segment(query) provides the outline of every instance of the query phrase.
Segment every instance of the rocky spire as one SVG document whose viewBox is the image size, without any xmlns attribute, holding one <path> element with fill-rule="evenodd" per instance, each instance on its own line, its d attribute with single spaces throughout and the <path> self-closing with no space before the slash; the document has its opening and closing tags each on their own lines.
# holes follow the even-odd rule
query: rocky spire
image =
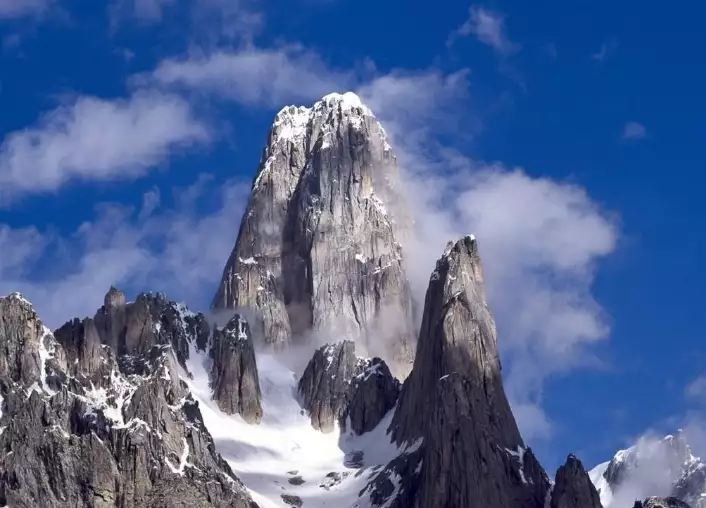
<svg viewBox="0 0 706 508">
<path fill-rule="evenodd" d="M 396 158 L 387 142 L 384 131 L 369 109 L 352 93 L 328 95 L 311 108 L 286 106 L 275 118 L 232 253 L 224 269 L 220 285 L 212 304 L 214 308 L 251 308 L 259 315 L 265 342 L 275 345 L 286 345 L 292 338 L 333 331 L 339 339 L 356 339 L 370 349 L 365 353 L 381 355 L 407 371 L 414 351 L 410 292 L 402 260 L 399 225 L 406 222 L 405 214 L 396 212 L 397 222 L 391 216 L 391 208 L 401 208 L 394 189 L 397 176 Z"/>
<path fill-rule="evenodd" d="M 259 423 L 263 413 L 261 405 L 261 393 L 253 343 L 251 339 L 248 323 L 239 315 L 235 315 L 226 325 L 223 329 L 215 329 L 210 355 L 212 359 L 211 383 L 213 390 L 213 396 L 221 410 L 228 414 L 240 414 L 248 423 Z"/>
<path fill-rule="evenodd" d="M 447 247 L 430 279 L 413 370 L 405 383 L 391 427 L 392 433 L 398 444 L 421 442 L 421 468 L 419 474 L 409 485 L 407 492 L 415 491 L 413 507 L 423 508 L 461 507 L 468 508 L 543 508 L 549 488 L 549 480 L 534 456 L 523 442 L 503 389 L 497 348 L 495 323 L 487 306 L 477 242 L 473 236 L 467 236 Z"/>
<path fill-rule="evenodd" d="M 555 478 L 555 484 L 552 490 L 549 508 L 602 508 L 599 495 L 583 465 L 574 455 L 569 455 L 565 464 L 560 467 L 557 472 Z"/>
</svg>

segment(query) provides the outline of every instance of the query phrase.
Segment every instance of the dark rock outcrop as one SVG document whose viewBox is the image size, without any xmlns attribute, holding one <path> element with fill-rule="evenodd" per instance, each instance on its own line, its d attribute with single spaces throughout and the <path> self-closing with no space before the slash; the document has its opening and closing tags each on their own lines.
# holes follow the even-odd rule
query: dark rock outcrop
<svg viewBox="0 0 706 508">
<path fill-rule="evenodd" d="M 327 95 L 311 108 L 285 107 L 276 117 L 253 185 L 250 199 L 241 223 L 236 244 L 224 269 L 220 286 L 212 304 L 214 308 L 250 308 L 259 316 L 265 342 L 277 346 L 315 334 L 353 339 L 367 347 L 366 354 L 384 356 L 395 371 L 406 376 L 414 353 L 414 338 L 411 296 L 403 264 L 400 244 L 406 220 L 395 187 L 397 176 L 396 158 L 379 123 L 354 93 Z M 397 208 L 394 221 L 388 213 L 388 208 Z"/>
<path fill-rule="evenodd" d="M 549 508 L 602 508 L 598 493 L 583 465 L 575 456 L 569 455 L 564 465 L 561 466 L 556 473 L 554 486 L 552 490 Z"/>
<path fill-rule="evenodd" d="M 328 344 L 316 350 L 298 383 L 298 391 L 303 408 L 309 413 L 313 427 L 324 432 L 331 432 L 337 422 L 344 432 L 349 425 L 353 432 L 359 435 L 374 429 L 395 405 L 400 391 L 400 383 L 392 375 L 386 363 L 381 358 L 365 359 L 356 356 L 356 346 L 351 340 L 333 344 Z"/>
<path fill-rule="evenodd" d="M 349 385 L 347 400 L 341 420 L 342 427 L 344 431 L 348 423 L 353 431 L 359 435 L 373 430 L 381 421 L 389 411 L 393 409 L 397 401 L 401 387 L 399 382 L 391 373 L 386 363 L 381 359 L 376 357 L 371 360 L 366 361 L 363 371 L 352 378 Z"/>
<path fill-rule="evenodd" d="M 150 508 L 154 507 L 245 508 L 257 507 L 225 461 L 216 453 L 214 443 L 202 421 L 200 412 L 180 374 L 186 369 L 182 361 L 195 341 L 198 318 L 162 297 L 141 296 L 133 307 L 113 288 L 95 319 L 69 321 L 55 336 L 43 326 L 29 303 L 18 295 L 0 298 L 0 406 L 0 505 L 21 508 L 40 506 L 48 508 Z M 125 353 L 117 356 L 105 341 L 113 343 Z"/>
<path fill-rule="evenodd" d="M 692 508 L 690 505 L 674 497 L 661 498 L 655 497 L 645 499 L 644 501 L 636 501 L 633 508 Z"/>
<path fill-rule="evenodd" d="M 350 382 L 362 369 L 362 364 L 356 355 L 355 344 L 351 341 L 345 341 L 335 344 L 328 344 L 316 350 L 299 381 L 298 390 L 303 408 L 309 413 L 313 427 L 324 432 L 330 432 L 334 429 L 334 425 L 340 420 L 345 410 Z"/>
<path fill-rule="evenodd" d="M 429 508 L 461 507 L 468 508 L 543 508 L 550 486 L 549 480 L 531 451 L 524 445 L 503 389 L 494 322 L 486 303 L 482 269 L 476 241 L 471 235 L 447 247 L 430 279 L 413 370 L 404 385 L 390 430 L 398 445 L 417 444 L 420 448 L 420 472 L 413 478 L 405 478 L 403 491 L 414 492 L 412 504 L 398 506 Z"/>
<path fill-rule="evenodd" d="M 227 414 L 240 414 L 248 423 L 259 423 L 262 417 L 261 394 L 254 348 L 248 324 L 241 316 L 235 315 L 223 329 L 215 329 L 210 353 L 213 361 L 211 376 L 213 395 L 220 409 Z"/>
</svg>

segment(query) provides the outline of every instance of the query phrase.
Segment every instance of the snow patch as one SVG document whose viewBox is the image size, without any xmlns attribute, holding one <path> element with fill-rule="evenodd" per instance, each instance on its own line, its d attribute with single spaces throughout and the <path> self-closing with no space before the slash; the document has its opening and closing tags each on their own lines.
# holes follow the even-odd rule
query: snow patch
<svg viewBox="0 0 706 508">
<path fill-rule="evenodd" d="M 361 263 L 365 264 L 367 262 L 367 258 L 361 253 L 357 253 L 355 256 L 355 259 Z"/>
<path fill-rule="evenodd" d="M 180 461 L 178 466 L 174 466 L 169 459 L 170 458 L 165 458 L 165 462 L 172 472 L 181 476 L 185 475 L 184 474 L 184 470 L 187 465 L 187 460 L 190 452 L 188 444 L 186 438 L 182 438 L 184 448 L 180 457 Z"/>
<path fill-rule="evenodd" d="M 297 378 L 292 371 L 277 360 L 273 354 L 259 352 L 257 359 L 262 395 L 263 417 L 259 425 L 249 425 L 238 415 L 227 415 L 221 412 L 213 400 L 209 380 L 209 355 L 197 352 L 192 341 L 186 367 L 191 376 L 185 372 L 182 378 L 188 385 L 194 398 L 198 403 L 206 426 L 212 435 L 217 449 L 246 486 L 255 501 L 263 508 L 279 508 L 287 506 L 281 499 L 281 493 L 299 496 L 306 508 L 340 507 L 345 508 L 372 508 L 368 498 L 358 496 L 375 472 L 372 467 L 385 465 L 401 453 L 386 433 L 394 412 L 389 412 L 376 429 L 359 437 L 351 431 L 342 434 L 338 428 L 327 434 L 314 430 L 296 398 Z M 363 472 L 349 464 L 347 460 L 354 453 L 362 455 Z M 305 482 L 300 485 L 289 484 L 292 470 Z M 331 482 L 330 473 L 341 474 L 340 482 Z M 325 352 L 333 362 L 333 347 Z M 422 442 L 407 447 L 408 452 L 420 446 Z"/>
<path fill-rule="evenodd" d="M 612 501 L 613 493 L 608 481 L 605 479 L 604 474 L 607 470 L 610 464 L 610 460 L 600 464 L 594 468 L 589 473 L 589 478 L 598 492 L 602 506 L 609 507 Z M 622 451 L 617 453 L 624 452 Z"/>
<path fill-rule="evenodd" d="M 250 257 L 245 259 L 239 258 L 238 258 L 240 263 L 248 265 L 256 265 L 259 263 L 252 257 Z"/>
<path fill-rule="evenodd" d="M 519 464 L 519 473 L 521 480 L 523 484 L 527 484 L 528 482 L 525 476 L 524 471 L 524 455 L 526 450 L 522 447 L 518 445 L 517 450 L 512 450 L 505 447 L 505 451 L 512 456 L 516 458 Z"/>
<path fill-rule="evenodd" d="M 376 375 L 381 375 L 380 368 L 382 364 L 379 363 L 366 368 L 362 373 L 357 375 L 356 379 L 364 381 L 367 381 L 371 376 Z"/>
<path fill-rule="evenodd" d="M 47 378 L 47 362 L 55 357 L 55 345 L 53 336 L 50 330 L 45 325 L 43 328 L 43 335 L 39 338 L 38 353 L 40 360 L 40 381 L 42 389 L 47 393 L 51 395 L 55 393 L 48 385 L 46 378 Z M 51 345 L 51 350 L 48 349 L 46 343 L 48 340 Z"/>
<path fill-rule="evenodd" d="M 32 307 L 32 306 L 31 302 L 24 297 L 21 293 L 17 292 L 13 292 L 8 295 L 8 298 L 17 300 L 26 305 Z"/>
</svg>

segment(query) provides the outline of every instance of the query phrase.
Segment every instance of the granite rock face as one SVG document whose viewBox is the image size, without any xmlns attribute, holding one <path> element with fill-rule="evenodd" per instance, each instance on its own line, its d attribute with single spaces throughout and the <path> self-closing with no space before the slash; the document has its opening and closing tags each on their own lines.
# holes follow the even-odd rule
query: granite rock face
<svg viewBox="0 0 706 508">
<path fill-rule="evenodd" d="M 372 431 L 395 406 L 401 389 L 400 383 L 392 374 L 386 363 L 381 359 L 376 357 L 371 360 L 365 360 L 363 371 L 352 378 L 349 385 L 346 405 L 341 420 L 341 426 L 345 431 L 348 424 L 356 434 L 360 435 Z"/>
<path fill-rule="evenodd" d="M 569 455 L 564 465 L 559 468 L 555 477 L 555 484 L 552 490 L 549 508 L 602 508 L 598 493 L 583 465 L 575 456 Z"/>
<path fill-rule="evenodd" d="M 399 381 L 393 377 L 386 363 L 380 358 L 367 359 L 356 356 L 355 344 L 351 341 L 345 341 L 323 346 L 314 353 L 298 383 L 298 391 L 303 408 L 308 412 L 313 427 L 324 432 L 331 432 L 337 422 L 342 431 L 351 430 L 358 435 L 371 431 L 378 425 L 389 411 L 393 409 L 398 398 L 401 386 Z"/>
<path fill-rule="evenodd" d="M 384 131 L 369 109 L 353 93 L 328 95 L 311 108 L 285 107 L 276 117 L 253 186 L 247 210 L 243 217 L 235 246 L 223 272 L 221 283 L 212 304 L 215 309 L 252 309 L 258 315 L 264 341 L 276 347 L 284 346 L 294 340 L 304 341 L 312 335 L 353 339 L 368 349 L 364 354 L 383 356 L 398 373 L 406 375 L 415 352 L 411 294 L 404 267 L 400 242 L 408 223 L 396 185 L 397 174 L 396 157 L 387 143 Z M 389 213 L 394 208 L 396 221 Z"/>
<path fill-rule="evenodd" d="M 430 279 L 413 370 L 404 385 L 390 429 L 392 436 L 400 446 L 420 448 L 407 459 L 419 461 L 414 476 L 404 478 L 397 506 L 424 508 L 464 507 L 469 508 L 543 508 L 550 488 L 550 482 L 534 455 L 523 442 L 503 389 L 496 340 L 495 324 L 486 303 L 482 269 L 476 241 L 471 235 L 447 246 Z"/>
<path fill-rule="evenodd" d="M 262 417 L 261 394 L 254 348 L 248 324 L 240 315 L 235 315 L 224 328 L 215 330 L 210 353 L 213 362 L 212 366 L 211 381 L 215 399 L 220 409 L 227 414 L 240 414 L 248 423 L 259 423 Z"/>
<path fill-rule="evenodd" d="M 110 290 L 104 306 L 93 319 L 72 320 L 54 334 L 44 327 L 29 303 L 18 295 L 0 298 L 0 378 L 1 397 L 0 430 L 0 505 L 23 508 L 39 506 L 48 508 L 79 507 L 89 508 L 216 507 L 253 508 L 257 507 L 225 461 L 216 453 L 213 440 L 205 427 L 200 412 L 183 379 L 189 352 L 199 339 L 208 341 L 208 327 L 199 327 L 202 319 L 160 296 L 143 295 L 133 304 L 128 304 L 117 290 Z M 112 344 L 123 353 L 115 354 Z"/>
<path fill-rule="evenodd" d="M 339 343 L 326 345 L 316 350 L 299 381 L 298 390 L 303 408 L 308 412 L 313 427 L 324 432 L 329 432 L 333 431 L 335 424 L 340 421 L 345 410 L 350 383 L 353 378 L 362 371 L 363 363 L 356 355 L 355 344 L 351 341 L 344 341 Z"/>
</svg>

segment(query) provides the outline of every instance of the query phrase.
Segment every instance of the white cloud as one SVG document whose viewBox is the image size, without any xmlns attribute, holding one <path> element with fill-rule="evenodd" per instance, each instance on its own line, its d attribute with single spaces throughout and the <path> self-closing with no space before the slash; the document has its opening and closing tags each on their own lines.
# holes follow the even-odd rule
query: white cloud
<svg viewBox="0 0 706 508">
<path fill-rule="evenodd" d="M 51 0 L 0 0 L 0 20 L 5 19 L 16 19 L 34 15 L 42 15 L 51 5 Z"/>
<path fill-rule="evenodd" d="M 79 225 L 71 235 L 61 236 L 51 231 L 39 231 L 35 228 L 15 229 L 0 224 L 0 295 L 19 290 L 32 301 L 40 316 L 49 326 L 56 327 L 72 317 L 92 315 L 101 304 L 103 296 L 112 284 L 133 293 L 138 290 L 165 291 L 172 297 L 202 308 L 208 305 L 221 274 L 219 270 L 227 258 L 237 234 L 238 220 L 246 202 L 249 186 L 230 181 L 216 189 L 207 178 L 201 178 L 194 185 L 177 193 L 177 208 L 161 209 L 157 191 L 146 192 L 141 210 L 134 210 L 115 204 L 105 204 L 98 208 L 96 219 Z M 214 213 L 203 216 L 196 212 L 197 202 L 219 203 Z"/>
<path fill-rule="evenodd" d="M 662 437 L 655 433 L 650 432 L 638 438 L 633 447 L 634 457 L 640 457 L 635 468 L 630 471 L 623 480 L 620 486 L 613 493 L 610 506 L 616 508 L 631 505 L 637 499 L 644 499 L 649 496 L 668 496 L 674 482 L 678 479 L 683 463 L 675 453 L 674 449 Z"/>
<path fill-rule="evenodd" d="M 209 137 L 208 129 L 195 118 L 188 103 L 176 96 L 138 90 L 131 98 L 111 100 L 82 96 L 47 113 L 32 127 L 8 134 L 0 146 L 0 203 L 7 202 L 23 194 L 52 191 L 73 180 L 113 180 L 134 178 L 143 175 L 148 169 L 165 161 L 173 150 L 207 141 Z"/>
<path fill-rule="evenodd" d="M 220 42 L 239 40 L 250 41 L 261 29 L 264 23 L 264 14 L 254 8 L 259 3 L 255 0 L 113 0 L 108 9 L 111 25 L 115 30 L 126 22 L 132 24 L 136 20 L 143 25 L 150 26 L 163 22 L 165 18 L 169 20 L 170 25 L 184 32 L 192 42 L 205 47 L 214 47 Z M 179 13 L 178 21 L 172 14 Z"/>
<path fill-rule="evenodd" d="M 637 122 L 631 121 L 632 122 L 627 122 L 624 126 L 622 134 L 622 138 L 628 140 L 635 140 L 644 139 L 647 134 L 646 127 L 642 124 Z"/>
<path fill-rule="evenodd" d="M 505 16 L 481 6 L 471 6 L 469 10 L 469 19 L 455 31 L 451 35 L 448 43 L 452 43 L 455 39 L 472 35 L 476 37 L 479 41 L 491 47 L 500 55 L 507 55 L 517 51 L 519 49 L 519 45 L 512 43 L 506 33 L 505 22 Z"/>
<path fill-rule="evenodd" d="M 506 387 L 525 435 L 528 439 L 546 437 L 551 427 L 549 420 L 541 410 L 541 391 L 547 377 L 588 363 L 587 346 L 607 338 L 609 331 L 602 310 L 590 295 L 596 261 L 614 250 L 619 235 L 615 222 L 595 204 L 581 187 L 545 178 L 532 177 L 523 169 L 510 169 L 500 164 L 479 163 L 437 142 L 436 134 L 449 128 L 462 132 L 469 121 L 466 102 L 466 74 L 446 75 L 431 71 L 414 75 L 391 75 L 378 78 L 359 90 L 383 124 L 398 155 L 404 191 L 413 208 L 418 236 L 407 246 L 408 268 L 415 294 L 419 298 L 426 289 L 429 275 L 446 242 L 471 232 L 477 234 L 484 263 L 491 307 L 498 322 L 499 340 L 507 382 Z"/>
<path fill-rule="evenodd" d="M 693 381 L 686 386 L 685 393 L 686 397 L 694 401 L 701 403 L 706 403 L 706 374 L 705 374 L 698 377 Z"/>
<path fill-rule="evenodd" d="M 134 0 L 133 9 L 136 17 L 145 21 L 156 21 L 162 19 L 163 11 L 166 7 L 175 3 L 175 0 Z"/>
<path fill-rule="evenodd" d="M 351 73 L 335 71 L 329 68 L 316 53 L 309 52 L 298 46 L 287 46 L 279 49 L 261 49 L 253 47 L 231 52 L 220 51 L 206 56 L 193 56 L 187 59 L 163 61 L 150 76 L 141 76 L 136 82 L 153 81 L 164 86 L 181 87 L 205 91 L 246 105 L 278 107 L 289 101 L 311 101 L 333 91 L 348 87 L 353 81 Z"/>
</svg>

